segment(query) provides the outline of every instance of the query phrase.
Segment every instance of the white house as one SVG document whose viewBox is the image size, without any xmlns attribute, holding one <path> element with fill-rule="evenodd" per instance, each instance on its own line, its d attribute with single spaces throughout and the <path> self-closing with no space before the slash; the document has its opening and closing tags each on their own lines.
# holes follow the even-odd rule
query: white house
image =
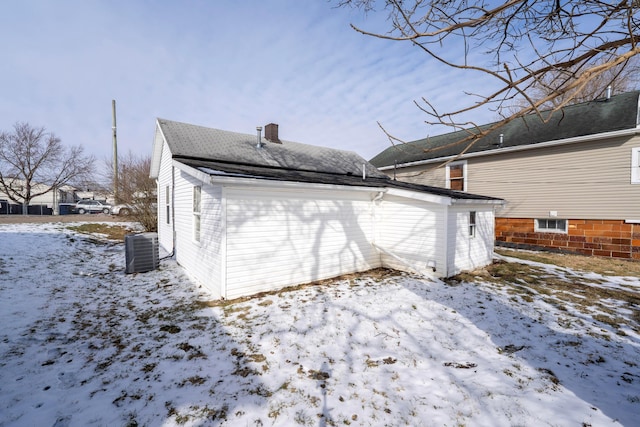
<svg viewBox="0 0 640 427">
<path fill-rule="evenodd" d="M 229 299 L 379 267 L 418 271 L 443 277 L 491 263 L 493 254 L 494 207 L 502 203 L 499 199 L 439 188 L 393 181 L 355 153 L 279 140 L 277 124 L 267 124 L 264 139 L 260 127 L 255 135 L 230 132 L 166 120 L 157 119 L 150 175 L 158 181 L 158 231 L 160 244 L 198 281 L 207 287 L 214 296 Z"/>
<path fill-rule="evenodd" d="M 74 196 L 77 189 L 68 185 L 63 185 L 58 187 L 52 188 L 47 185 L 39 183 L 32 183 L 32 194 L 43 193 L 36 196 L 31 199 L 30 206 L 44 207 L 50 209 L 54 214 L 58 214 L 58 208 L 61 203 L 73 203 L 75 200 Z M 11 200 L 7 194 L 0 189 L 0 214 L 6 214 L 11 212 L 11 205 L 17 205 L 22 210 L 22 202 L 18 205 L 15 201 Z M 24 180 L 16 179 L 11 182 L 11 187 L 22 193 L 25 184 Z"/>
</svg>

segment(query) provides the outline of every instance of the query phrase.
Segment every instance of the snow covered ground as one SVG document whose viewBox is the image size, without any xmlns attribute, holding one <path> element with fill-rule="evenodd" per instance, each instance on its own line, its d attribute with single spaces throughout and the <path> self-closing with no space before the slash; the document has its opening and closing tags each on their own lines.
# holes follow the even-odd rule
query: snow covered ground
<svg viewBox="0 0 640 427">
<path fill-rule="evenodd" d="M 640 345 L 638 307 L 611 298 L 605 302 L 626 325 L 617 329 L 594 318 L 577 303 L 556 303 L 544 294 L 479 279 L 472 282 L 446 283 L 381 271 L 221 305 L 214 301 L 171 260 L 162 261 L 160 270 L 144 274 L 124 275 L 124 244 L 95 241 L 66 228 L 68 224 L 0 224 L 0 426 L 265 426 L 270 425 L 303 426 L 577 426 L 638 425 L 640 411 Z M 620 288 L 640 296 L 640 278 L 587 275 L 583 279 L 594 286 Z M 549 276 L 567 276 L 567 270 L 544 265 L 541 269 Z"/>
</svg>

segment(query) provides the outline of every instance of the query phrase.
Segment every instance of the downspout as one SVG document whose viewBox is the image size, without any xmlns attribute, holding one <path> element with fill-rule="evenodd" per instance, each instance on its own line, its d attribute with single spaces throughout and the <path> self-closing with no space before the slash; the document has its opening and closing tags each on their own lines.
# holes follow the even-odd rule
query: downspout
<svg viewBox="0 0 640 427">
<path fill-rule="evenodd" d="M 374 203 L 382 199 L 385 193 L 384 191 L 380 191 L 372 201 Z"/>
<path fill-rule="evenodd" d="M 377 244 L 378 225 L 378 221 L 376 213 L 376 202 L 380 201 L 384 197 L 385 191 L 379 191 L 377 195 L 373 198 L 371 202 L 372 218 L 372 236 L 370 244 L 375 248 L 378 253 L 379 259 L 379 265 L 382 266 L 382 254 L 378 248 Z"/>
<path fill-rule="evenodd" d="M 219 250 L 220 262 L 220 278 L 219 276 L 220 284 L 220 298 L 223 300 L 227 299 L 227 279 L 228 281 L 227 272 L 227 232 L 228 228 L 227 217 L 227 187 L 223 185 L 221 188 L 221 218 L 220 218 L 222 230 L 221 235 L 220 252 Z"/>
<path fill-rule="evenodd" d="M 443 268 L 444 272 L 444 277 L 449 277 L 449 266 L 450 262 L 449 251 L 449 236 L 450 218 L 450 214 L 451 206 L 445 206 L 444 213 L 444 228 L 443 232 L 444 236 L 444 264 Z M 454 260 L 455 258 L 455 247 L 454 249 Z"/>
</svg>

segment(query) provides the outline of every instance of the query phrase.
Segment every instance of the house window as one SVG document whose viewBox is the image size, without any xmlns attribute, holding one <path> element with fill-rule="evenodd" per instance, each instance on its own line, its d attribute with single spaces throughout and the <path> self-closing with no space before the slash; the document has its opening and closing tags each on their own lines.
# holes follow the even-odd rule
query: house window
<svg viewBox="0 0 640 427">
<path fill-rule="evenodd" d="M 463 191 L 467 191 L 466 179 L 465 179 L 467 172 L 467 164 L 465 160 L 461 162 L 453 162 L 448 164 L 446 168 L 446 184 L 447 188 L 454 190 Z"/>
<path fill-rule="evenodd" d="M 196 242 L 200 242 L 200 236 L 201 214 L 201 186 L 193 186 L 193 221 L 194 239 Z"/>
<path fill-rule="evenodd" d="M 632 148 L 631 174 L 631 184 L 640 184 L 640 147 L 635 147 L 637 148 Z"/>
<path fill-rule="evenodd" d="M 469 214 L 469 236 L 471 237 L 475 237 L 476 235 L 476 212 L 474 211 L 470 211 Z"/>
<path fill-rule="evenodd" d="M 568 233 L 568 221 L 564 219 L 535 219 L 535 232 L 545 232 Z"/>
<path fill-rule="evenodd" d="M 166 216 L 166 223 L 170 225 L 171 217 L 170 196 L 170 186 L 166 186 L 165 189 L 165 196 Z"/>
</svg>

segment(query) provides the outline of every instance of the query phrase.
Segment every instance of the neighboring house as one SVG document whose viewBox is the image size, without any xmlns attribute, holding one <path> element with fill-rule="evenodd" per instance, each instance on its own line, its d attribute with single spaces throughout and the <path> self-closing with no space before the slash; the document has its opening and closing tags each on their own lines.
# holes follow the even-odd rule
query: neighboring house
<svg viewBox="0 0 640 427">
<path fill-rule="evenodd" d="M 639 92 L 635 91 L 589 102 L 568 106 L 552 114 L 530 115 L 511 122 L 483 137 L 464 153 L 467 144 L 455 144 L 470 133 L 461 131 L 389 147 L 370 161 L 382 171 L 400 180 L 484 194 L 504 199 L 507 205 L 496 213 L 496 244 L 520 247 L 541 247 L 592 255 L 640 259 L 640 163 Z"/>
<path fill-rule="evenodd" d="M 493 255 L 494 207 L 501 200 L 448 190 L 392 181 L 355 153 L 279 140 L 277 124 L 266 125 L 264 140 L 259 129 L 255 135 L 230 132 L 166 120 L 157 119 L 150 176 L 158 181 L 158 231 L 160 244 L 196 279 L 210 290 L 214 296 L 229 299 L 379 267 L 424 271 L 437 276 L 447 276 L 490 263 Z"/>
<path fill-rule="evenodd" d="M 52 189 L 38 196 L 32 198 L 30 204 L 34 209 L 29 208 L 31 213 L 38 213 L 36 207 L 43 207 L 49 209 L 49 213 L 53 212 L 54 214 L 58 214 L 58 207 L 60 203 L 71 203 L 75 202 L 75 188 L 67 185 L 63 185 Z M 22 212 L 22 206 L 11 199 L 0 189 L 0 214 Z M 49 187 L 43 184 L 32 184 L 32 193 L 39 193 L 48 189 Z M 26 181 L 17 179 L 11 184 L 19 191 Z"/>
</svg>

